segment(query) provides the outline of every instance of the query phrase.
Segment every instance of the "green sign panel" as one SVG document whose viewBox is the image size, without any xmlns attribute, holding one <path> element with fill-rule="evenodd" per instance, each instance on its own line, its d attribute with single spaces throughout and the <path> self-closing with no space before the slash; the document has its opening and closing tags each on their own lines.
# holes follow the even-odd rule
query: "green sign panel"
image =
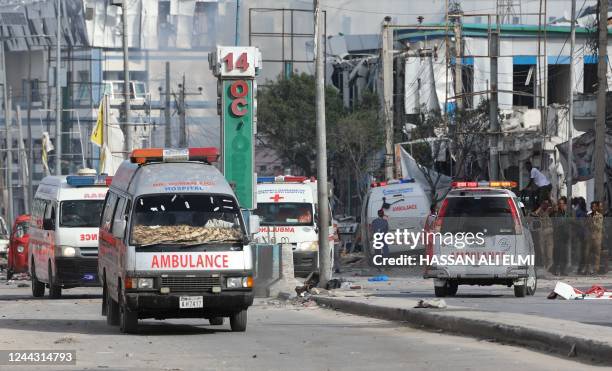
<svg viewBox="0 0 612 371">
<path fill-rule="evenodd" d="M 233 186 L 241 208 L 255 209 L 254 188 L 254 136 L 253 113 L 253 79 L 237 79 L 235 80 L 222 80 L 223 85 L 222 100 L 222 139 L 223 145 L 222 162 L 224 177 Z"/>
</svg>

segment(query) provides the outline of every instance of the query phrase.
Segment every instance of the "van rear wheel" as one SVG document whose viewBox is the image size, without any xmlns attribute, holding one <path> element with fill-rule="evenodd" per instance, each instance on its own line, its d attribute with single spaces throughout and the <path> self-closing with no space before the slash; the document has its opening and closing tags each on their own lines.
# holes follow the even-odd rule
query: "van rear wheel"
<svg viewBox="0 0 612 371">
<path fill-rule="evenodd" d="M 107 289 L 105 279 L 102 281 L 103 293 L 102 291 L 101 310 L 101 314 L 102 316 L 106 316 L 107 312 Z"/>
<path fill-rule="evenodd" d="M 231 316 L 230 317 L 230 325 L 232 332 L 243 332 L 246 330 L 247 322 L 247 310 L 245 309 Z"/>
<path fill-rule="evenodd" d="M 523 284 L 524 285 L 516 285 L 515 283 L 514 287 L 514 291 L 515 297 L 525 297 L 527 293 L 527 286 Z"/>
<path fill-rule="evenodd" d="M 443 286 L 434 286 L 434 290 L 436 298 L 437 297 L 445 297 L 448 295 L 447 286 L 445 285 Z"/>
<path fill-rule="evenodd" d="M 35 268 L 34 264 L 32 262 L 31 273 L 32 271 L 31 278 L 31 283 L 32 293 L 33 297 L 42 297 L 44 296 L 45 288 L 45 284 L 37 279 Z"/>
</svg>

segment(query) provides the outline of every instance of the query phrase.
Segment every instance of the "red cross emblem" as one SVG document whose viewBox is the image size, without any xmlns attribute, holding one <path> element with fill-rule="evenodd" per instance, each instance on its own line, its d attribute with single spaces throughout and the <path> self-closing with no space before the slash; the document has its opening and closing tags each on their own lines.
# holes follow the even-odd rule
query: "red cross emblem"
<svg viewBox="0 0 612 371">
<path fill-rule="evenodd" d="M 283 197 L 281 197 L 278 193 L 276 194 L 272 197 L 269 198 L 272 200 L 274 200 L 275 203 L 280 202 L 278 201 L 285 198 Z"/>
</svg>

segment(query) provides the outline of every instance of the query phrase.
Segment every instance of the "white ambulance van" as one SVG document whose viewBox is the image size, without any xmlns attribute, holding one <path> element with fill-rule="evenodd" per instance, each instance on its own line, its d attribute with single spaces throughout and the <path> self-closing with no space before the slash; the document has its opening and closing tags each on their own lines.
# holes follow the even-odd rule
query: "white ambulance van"
<svg viewBox="0 0 612 371">
<path fill-rule="evenodd" d="M 404 230 L 415 233 L 422 232 L 430 210 L 430 201 L 420 185 L 412 179 L 403 179 L 372 183 L 364 201 L 362 209 L 361 222 L 362 239 L 370 254 L 376 253 L 372 247 L 372 237 L 371 228 L 372 221 L 378 217 L 378 210 L 383 209 L 384 213 L 389 225 L 389 233 L 396 233 L 399 229 L 403 234 Z M 391 253 L 404 252 L 410 252 L 412 246 L 393 244 L 388 246 Z M 419 243 L 414 248 L 421 250 L 425 248 L 425 244 Z"/>
<path fill-rule="evenodd" d="M 257 186 L 257 207 L 254 213 L 259 216 L 261 225 L 258 232 L 255 236 L 256 241 L 260 243 L 280 243 L 293 245 L 294 270 L 296 275 L 304 276 L 318 269 L 318 248 L 317 181 L 313 178 L 301 176 L 292 176 L 287 175 L 274 177 L 258 177 Z M 335 234 L 330 210 L 330 238 L 332 241 Z"/>
<path fill-rule="evenodd" d="M 111 176 L 83 175 L 95 173 L 95 170 L 82 171 L 77 175 L 45 177 L 41 182 L 34 197 L 30 225 L 29 256 L 32 293 L 34 297 L 44 296 L 45 286 L 49 288 L 49 295 L 52 299 L 61 297 L 62 289 L 85 286 L 99 286 L 97 271 L 98 245 L 98 227 L 101 213 Z"/>
<path fill-rule="evenodd" d="M 214 325 L 221 325 L 224 317 L 229 317 L 232 331 L 245 331 L 247 322 L 247 308 L 253 303 L 253 258 L 250 243 L 240 208 L 232 189 L 224 177 L 211 163 L 218 159 L 217 148 L 195 148 L 171 150 L 152 148 L 133 150 L 130 161 L 124 161 L 115 175 L 106 199 L 100 224 L 100 252 L 98 270 L 103 287 L 102 313 L 106 315 L 108 325 L 119 325 L 122 332 L 137 332 L 138 319 L 151 318 L 206 318 Z M 250 230 L 258 230 L 258 218 L 250 217 Z"/>
</svg>

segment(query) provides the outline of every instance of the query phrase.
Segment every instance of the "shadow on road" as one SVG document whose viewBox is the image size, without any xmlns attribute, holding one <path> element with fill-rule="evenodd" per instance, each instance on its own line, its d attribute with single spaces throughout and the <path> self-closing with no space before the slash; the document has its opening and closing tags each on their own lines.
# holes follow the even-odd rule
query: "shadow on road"
<svg viewBox="0 0 612 371">
<path fill-rule="evenodd" d="M 116 335 L 121 334 L 118 326 L 111 326 L 107 325 L 105 320 L 102 316 L 100 320 L 44 319 L 24 319 L 0 318 L 0 329 L 58 333 L 58 335 L 76 334 L 97 335 Z M 222 326 L 209 326 L 207 320 L 202 319 L 202 325 L 179 324 L 163 322 L 155 322 L 148 320 L 143 320 L 139 322 L 138 335 L 155 336 L 182 335 L 190 335 L 213 334 L 219 332 L 230 332 L 229 323 Z"/>
<path fill-rule="evenodd" d="M 101 299 L 101 294 L 89 294 L 67 295 L 63 294 L 60 298 L 56 299 L 51 299 L 47 296 L 39 298 L 35 298 L 30 295 L 10 294 L 8 295 L 0 295 L 0 301 L 12 301 L 16 300 L 29 301 L 57 301 L 68 300 L 91 299 Z"/>
</svg>

